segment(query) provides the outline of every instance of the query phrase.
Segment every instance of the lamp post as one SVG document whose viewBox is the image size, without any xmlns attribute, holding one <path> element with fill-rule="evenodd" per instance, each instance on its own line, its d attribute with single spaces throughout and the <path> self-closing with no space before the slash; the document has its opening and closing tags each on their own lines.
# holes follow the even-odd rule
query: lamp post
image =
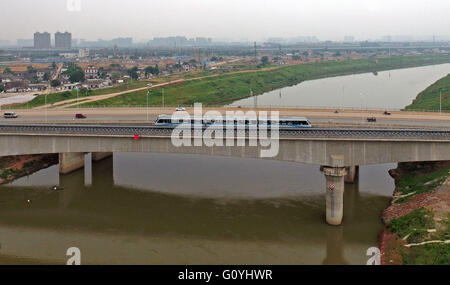
<svg viewBox="0 0 450 285">
<path fill-rule="evenodd" d="M 442 93 L 443 91 L 447 91 L 447 89 L 445 88 L 440 88 L 440 106 L 439 111 L 441 114 L 442 110 Z"/>
<path fill-rule="evenodd" d="M 163 109 L 165 107 L 164 96 L 164 88 L 162 88 L 162 101 Z"/>
<path fill-rule="evenodd" d="M 147 97 L 146 99 L 146 103 L 147 109 L 146 107 L 146 112 L 147 122 L 149 119 L 149 95 L 150 89 L 148 89 L 146 96 Z"/>
<path fill-rule="evenodd" d="M 47 124 L 48 120 L 48 112 L 47 108 L 48 110 L 47 101 L 47 96 L 48 92 L 46 92 L 45 95 L 45 120 Z"/>
<path fill-rule="evenodd" d="M 79 108 L 79 88 L 77 87 L 75 87 L 75 89 L 77 92 L 77 111 Z"/>
</svg>

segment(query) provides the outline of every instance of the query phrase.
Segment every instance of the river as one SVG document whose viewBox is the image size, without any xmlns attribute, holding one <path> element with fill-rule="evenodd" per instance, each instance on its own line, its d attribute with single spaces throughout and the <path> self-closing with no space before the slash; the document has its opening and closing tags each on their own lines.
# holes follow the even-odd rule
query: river
<svg viewBox="0 0 450 285">
<path fill-rule="evenodd" d="M 324 222 L 325 200 L 325 180 L 318 166 L 265 160 L 167 154 L 116 153 L 113 158 L 92 164 L 87 154 L 86 168 L 67 175 L 59 175 L 57 165 L 42 170 L 0 187 L 0 264 L 64 264 L 67 259 L 66 250 L 70 247 L 77 247 L 82 251 L 82 264 L 321 264 L 366 264 L 366 249 L 377 245 L 377 235 L 381 229 L 380 214 L 388 204 L 395 185 L 387 172 L 394 164 L 361 167 L 359 182 L 346 185 L 344 222 L 342 227 L 330 227 Z M 59 185 L 65 189 L 58 191 L 50 190 L 53 185 Z"/>
<path fill-rule="evenodd" d="M 69 247 L 77 247 L 82 251 L 82 264 L 366 264 L 366 250 L 377 245 L 377 236 L 382 227 L 379 215 L 388 204 L 394 188 L 394 181 L 387 173 L 396 164 L 361 166 L 358 183 L 345 185 L 344 221 L 341 227 L 328 226 L 324 221 L 325 207 L 325 180 L 317 165 L 263 160 L 169 154 L 115 153 L 113 157 L 92 165 L 88 154 L 85 169 L 59 176 L 57 164 L 0 187 L 0 264 L 64 264 L 67 259 L 66 252 Z M 421 91 L 450 71 L 450 64 L 439 65 L 354 75 L 307 81 L 297 85 L 266 93 L 257 97 L 258 105 L 277 106 L 379 108 L 404 108 Z M 247 98 L 232 105 L 254 105 L 254 98 Z M 64 188 L 59 191 L 50 190 L 54 184 Z"/>
<path fill-rule="evenodd" d="M 410 104 L 417 95 L 436 81 L 450 73 L 450 64 L 435 65 L 411 68 L 399 69 L 375 73 L 367 73 L 305 81 L 297 85 L 275 90 L 256 96 L 257 105 L 261 107 L 285 107 L 338 108 L 371 109 L 401 109 Z M 255 105 L 255 98 L 246 98 L 232 103 L 231 106 L 247 106 L 251 107 Z"/>
</svg>

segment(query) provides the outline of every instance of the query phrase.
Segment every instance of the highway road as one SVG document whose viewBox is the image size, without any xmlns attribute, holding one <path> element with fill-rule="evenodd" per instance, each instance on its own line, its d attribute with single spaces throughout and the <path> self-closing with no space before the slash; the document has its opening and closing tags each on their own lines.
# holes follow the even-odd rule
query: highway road
<svg viewBox="0 0 450 285">
<path fill-rule="evenodd" d="M 363 111 L 349 110 L 341 111 L 337 114 L 332 110 L 290 109 L 272 109 L 275 111 L 279 111 L 281 116 L 306 116 L 313 124 L 321 126 L 348 126 L 371 127 L 390 127 L 401 128 L 405 127 L 430 128 L 446 128 L 450 129 L 450 114 L 410 112 L 393 111 L 390 115 L 383 115 L 383 111 Z M 73 108 L 61 110 L 56 109 L 40 110 L 14 110 L 19 114 L 19 118 L 13 119 L 8 119 L 0 118 L 0 124 L 21 123 L 58 122 L 77 123 L 81 122 L 96 123 L 153 123 L 159 114 L 171 114 L 176 110 L 173 108 L 165 108 L 153 107 L 148 109 L 144 108 L 113 108 L 81 109 Z M 227 111 L 247 111 L 250 109 L 226 108 L 203 108 L 204 112 L 212 110 L 218 110 L 223 114 Z M 88 119 L 80 120 L 75 120 L 75 113 L 81 113 L 86 115 Z M 367 117 L 377 117 L 377 123 L 367 123 Z M 187 112 L 193 113 L 193 108 L 187 108 Z M 264 111 L 269 109 L 260 108 L 256 111 Z"/>
</svg>

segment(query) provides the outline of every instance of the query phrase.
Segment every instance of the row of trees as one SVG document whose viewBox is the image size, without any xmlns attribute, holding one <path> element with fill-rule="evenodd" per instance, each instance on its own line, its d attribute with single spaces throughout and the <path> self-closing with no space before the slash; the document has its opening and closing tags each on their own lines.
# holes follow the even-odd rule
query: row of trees
<svg viewBox="0 0 450 285">
<path fill-rule="evenodd" d="M 144 70 L 146 76 L 150 74 L 154 75 L 158 75 L 159 73 L 159 69 L 158 65 L 154 65 L 156 66 L 147 66 Z M 136 66 L 135 66 L 132 68 L 127 70 L 127 74 L 133 79 L 137 80 L 139 77 L 138 71 L 138 67 Z"/>
</svg>

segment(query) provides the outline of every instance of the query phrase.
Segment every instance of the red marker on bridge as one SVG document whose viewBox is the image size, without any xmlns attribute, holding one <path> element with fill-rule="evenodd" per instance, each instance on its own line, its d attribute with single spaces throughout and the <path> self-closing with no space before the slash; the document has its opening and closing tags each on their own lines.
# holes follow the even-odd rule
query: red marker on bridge
<svg viewBox="0 0 450 285">
<path fill-rule="evenodd" d="M 139 135 L 135 134 L 134 136 L 134 140 L 137 141 L 139 140 Z"/>
<path fill-rule="evenodd" d="M 330 184 L 329 188 L 330 186 L 330 190 L 334 190 L 335 188 L 335 184 Z"/>
</svg>

